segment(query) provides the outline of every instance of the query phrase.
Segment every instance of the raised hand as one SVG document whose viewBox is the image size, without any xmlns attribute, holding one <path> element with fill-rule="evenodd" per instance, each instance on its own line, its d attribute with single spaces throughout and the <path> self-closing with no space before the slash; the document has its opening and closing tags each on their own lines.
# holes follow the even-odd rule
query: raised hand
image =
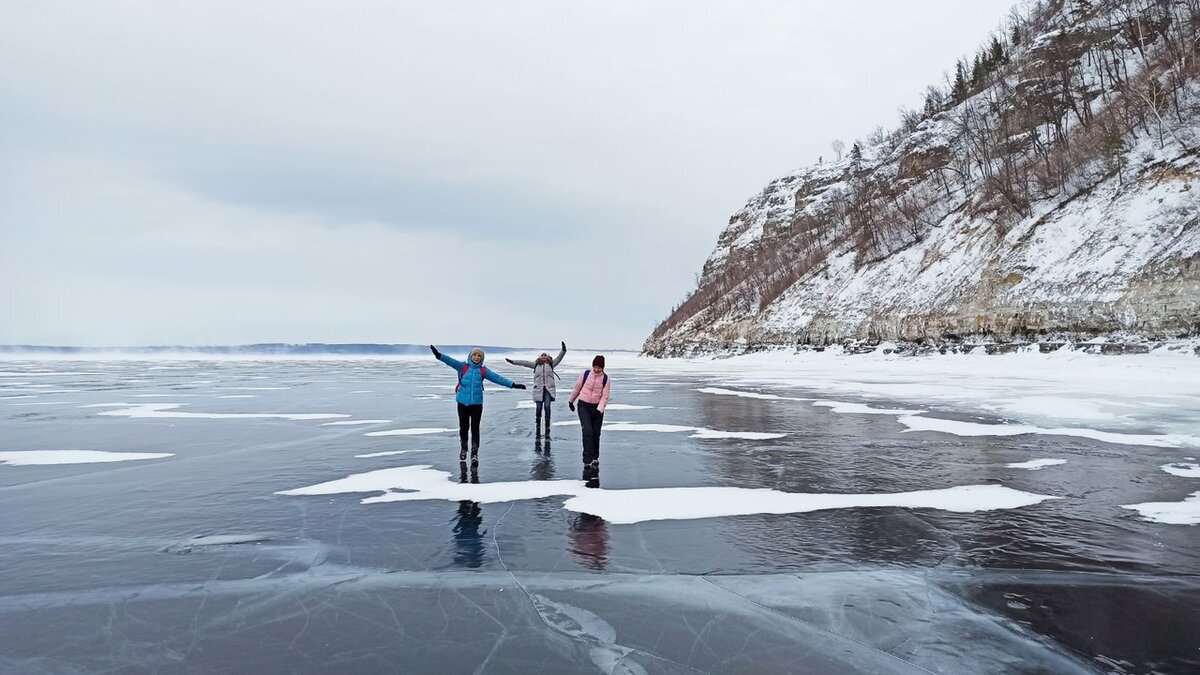
<svg viewBox="0 0 1200 675">
<path fill-rule="evenodd" d="M 567 347 L 564 340 L 561 343 L 561 347 L 563 351 L 567 351 Z"/>
<path fill-rule="evenodd" d="M 433 345 L 429 345 L 430 348 L 432 352 L 435 357 L 440 359 L 440 353 L 438 349 Z"/>
</svg>

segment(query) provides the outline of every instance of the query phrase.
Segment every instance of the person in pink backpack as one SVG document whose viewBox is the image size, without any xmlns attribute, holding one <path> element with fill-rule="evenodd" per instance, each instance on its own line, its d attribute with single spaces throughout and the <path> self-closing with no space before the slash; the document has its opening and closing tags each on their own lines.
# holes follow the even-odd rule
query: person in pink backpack
<svg viewBox="0 0 1200 675">
<path fill-rule="evenodd" d="M 578 377 L 568 402 L 569 407 L 572 411 L 576 410 L 575 401 L 579 400 L 578 413 L 582 429 L 583 459 L 585 480 L 598 480 L 601 429 L 605 410 L 610 399 L 611 383 L 609 376 L 605 372 L 605 356 L 597 355 L 593 360 L 591 369 L 585 371 Z"/>
</svg>

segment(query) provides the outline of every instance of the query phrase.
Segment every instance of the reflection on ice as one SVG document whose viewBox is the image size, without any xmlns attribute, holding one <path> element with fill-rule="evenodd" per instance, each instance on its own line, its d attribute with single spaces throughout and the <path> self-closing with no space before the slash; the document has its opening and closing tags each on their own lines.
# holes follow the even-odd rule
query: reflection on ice
<svg viewBox="0 0 1200 675">
<path fill-rule="evenodd" d="M 822 510 L 869 507 L 930 508 L 956 512 L 970 512 L 1017 508 L 1036 504 L 1056 497 L 1034 494 L 996 485 L 976 485 L 898 493 L 867 494 L 788 493 L 775 490 L 720 487 L 649 488 L 616 490 L 588 489 L 582 481 L 523 481 L 471 484 L 451 482 L 449 474 L 426 465 L 418 465 L 373 471 L 315 485 L 277 492 L 283 495 L 295 496 L 374 492 L 384 493 L 363 499 L 364 504 L 404 501 L 440 500 L 491 503 L 568 496 L 564 508 L 598 516 L 609 522 L 623 524 L 665 519 L 680 520 L 742 515 L 800 513 Z"/>
</svg>

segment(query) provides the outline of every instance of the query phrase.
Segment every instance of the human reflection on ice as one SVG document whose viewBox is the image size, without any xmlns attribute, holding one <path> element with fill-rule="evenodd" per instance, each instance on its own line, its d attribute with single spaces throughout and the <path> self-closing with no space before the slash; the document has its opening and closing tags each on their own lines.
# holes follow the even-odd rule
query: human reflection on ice
<svg viewBox="0 0 1200 675">
<path fill-rule="evenodd" d="M 460 501 L 452 529 L 455 548 L 454 561 L 455 565 L 470 568 L 479 568 L 483 564 L 485 548 L 483 538 L 487 531 L 480 530 L 483 521 L 481 505 L 477 502 L 468 500 Z M 477 465 L 471 467 L 468 473 L 467 463 L 460 463 L 460 483 L 479 483 L 478 470 Z"/>
<path fill-rule="evenodd" d="M 607 567 L 608 540 L 607 523 L 602 518 L 589 514 L 580 514 L 573 519 L 570 528 L 572 543 L 572 552 L 580 563 L 587 568 L 597 571 L 602 571 Z"/>
<path fill-rule="evenodd" d="M 553 459 L 550 452 L 551 448 L 548 438 L 543 444 L 543 440 L 536 440 L 534 448 L 535 458 L 530 470 L 530 476 L 531 480 L 545 481 L 554 479 L 554 466 Z"/>
<path fill-rule="evenodd" d="M 484 557 L 484 546 L 483 537 L 487 532 L 479 530 L 483 520 L 480 504 L 473 501 L 460 501 L 458 511 L 452 529 L 455 546 L 454 562 L 456 566 L 471 568 L 478 568 L 482 565 Z"/>
</svg>

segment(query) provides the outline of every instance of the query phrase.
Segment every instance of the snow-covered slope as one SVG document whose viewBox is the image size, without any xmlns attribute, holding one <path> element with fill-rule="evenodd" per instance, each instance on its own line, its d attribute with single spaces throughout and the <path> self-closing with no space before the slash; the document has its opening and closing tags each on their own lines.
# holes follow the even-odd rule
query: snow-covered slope
<svg viewBox="0 0 1200 675">
<path fill-rule="evenodd" d="M 1081 11 L 1077 3 L 1045 2 L 1036 6 L 1002 46 L 1004 54 L 969 93 L 931 92 L 932 106 L 879 143 L 861 148 L 861 157 L 817 165 L 775 180 L 734 215 L 705 266 L 699 286 L 647 340 L 645 351 L 658 355 L 762 345 L 823 344 L 850 339 L 919 341 L 972 336 L 1000 340 L 1033 339 L 1046 334 L 1086 337 L 1121 332 L 1169 336 L 1200 331 L 1200 85 L 1195 53 L 1175 49 L 1195 28 L 1184 2 L 1113 1 Z"/>
</svg>

